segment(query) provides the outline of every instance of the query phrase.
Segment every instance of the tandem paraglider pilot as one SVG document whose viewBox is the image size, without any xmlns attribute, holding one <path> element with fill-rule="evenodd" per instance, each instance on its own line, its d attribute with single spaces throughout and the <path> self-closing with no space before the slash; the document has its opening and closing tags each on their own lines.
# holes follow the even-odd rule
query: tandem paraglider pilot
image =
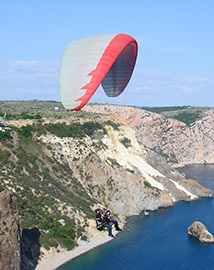
<svg viewBox="0 0 214 270">
<path fill-rule="evenodd" d="M 112 226 L 114 225 L 116 231 L 122 231 L 118 225 L 118 221 L 111 218 L 111 214 L 110 210 L 106 210 L 103 214 L 100 209 L 96 209 L 95 211 L 96 217 L 96 225 L 97 229 L 101 231 L 105 228 L 109 229 L 108 230 L 108 234 L 109 236 L 114 238 L 115 237 L 112 233 Z"/>
</svg>

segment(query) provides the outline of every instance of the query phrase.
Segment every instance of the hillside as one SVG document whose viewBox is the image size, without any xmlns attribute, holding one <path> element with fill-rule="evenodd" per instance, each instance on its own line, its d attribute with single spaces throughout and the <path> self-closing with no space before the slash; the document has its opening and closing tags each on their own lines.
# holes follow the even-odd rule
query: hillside
<svg viewBox="0 0 214 270">
<path fill-rule="evenodd" d="M 195 122 L 205 116 L 205 114 L 207 113 L 205 112 L 213 108 L 205 107 L 201 107 L 183 106 L 174 106 L 170 107 L 152 107 L 142 107 L 144 110 L 160 114 L 169 118 L 172 118 L 180 121 L 185 123 L 185 124 L 189 125 Z"/>
<path fill-rule="evenodd" d="M 58 102 L 42 102 L 38 101 L 26 102 L 0 102 L 0 110 L 2 117 L 0 125 L 0 191 L 9 190 L 16 196 L 17 200 L 22 230 L 31 230 L 36 228 L 41 233 L 39 241 L 43 256 L 52 248 L 55 252 L 67 249 L 72 249 L 77 243 L 79 239 L 85 239 L 97 233 L 94 220 L 94 209 L 99 206 L 103 208 L 110 208 L 117 217 L 122 221 L 128 216 L 138 214 L 144 210 L 153 210 L 163 207 L 171 207 L 175 201 L 183 200 L 188 201 L 202 196 L 209 197 L 213 194 L 194 181 L 186 179 L 171 167 L 170 162 L 179 165 L 185 161 L 179 149 L 181 144 L 180 133 L 191 142 L 192 136 L 186 124 L 157 114 L 140 109 L 122 106 L 100 105 L 87 105 L 82 112 L 67 112 Z M 213 136 L 213 126 L 207 131 L 206 126 L 213 118 L 213 109 L 206 109 L 202 118 L 193 124 L 195 137 L 197 138 L 196 128 L 207 132 L 204 133 L 212 140 Z M 213 146 L 210 141 L 209 148 L 204 149 L 204 154 L 209 162 L 214 162 L 213 156 L 209 152 Z M 188 158 L 188 162 L 196 160 L 184 151 L 183 156 Z M 169 125 L 173 130 L 173 136 L 178 136 L 172 140 L 172 129 L 170 132 Z M 170 152 L 173 144 L 173 156 Z M 203 135 L 201 141 L 207 138 Z M 204 146 L 208 145 L 203 141 Z"/>
<path fill-rule="evenodd" d="M 190 125 L 174 118 L 170 118 L 162 114 L 143 110 L 138 108 L 118 106 L 111 106 L 109 105 L 105 106 L 93 105 L 84 108 L 84 110 L 89 112 L 110 113 L 121 123 L 132 128 L 135 132 L 138 142 L 146 147 L 149 152 L 155 151 L 167 160 L 167 163 L 175 167 L 183 166 L 187 164 L 201 164 L 214 163 L 214 121 L 213 123 L 214 115 L 214 108 L 197 108 L 198 115 Z M 185 108 L 185 114 L 192 115 L 193 111 L 196 112 L 194 107 Z M 180 111 L 176 106 L 174 112 L 172 109 L 174 116 L 180 114 L 183 110 L 182 106 Z M 187 121 L 186 116 L 182 121 Z M 194 119 L 191 116 L 191 121 Z"/>
</svg>

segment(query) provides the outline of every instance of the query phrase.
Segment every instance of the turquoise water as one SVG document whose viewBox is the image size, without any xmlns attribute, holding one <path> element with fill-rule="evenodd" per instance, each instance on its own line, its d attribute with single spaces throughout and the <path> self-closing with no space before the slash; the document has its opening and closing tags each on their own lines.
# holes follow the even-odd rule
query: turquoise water
<svg viewBox="0 0 214 270">
<path fill-rule="evenodd" d="M 184 202 L 176 203 L 173 208 L 163 209 L 152 212 L 149 217 L 140 216 L 129 218 L 126 230 L 118 235 L 114 240 L 109 243 L 90 251 L 59 268 L 59 270 L 103 270 L 107 269 L 116 270 L 120 269 L 124 270 L 128 269 L 136 270 L 143 269 L 150 270 L 158 269 L 171 270 L 190 269 L 199 270 L 204 269 L 209 270 L 214 269 L 214 245 L 208 245 L 200 243 L 197 239 L 187 236 L 187 229 L 190 224 L 196 220 L 203 222 L 206 225 L 210 232 L 214 234 L 214 199 L 201 199 L 191 202 Z M 214 165 L 198 166 L 190 166 L 183 168 L 187 177 L 196 179 L 202 183 L 206 183 L 207 188 L 213 187 Z"/>
</svg>

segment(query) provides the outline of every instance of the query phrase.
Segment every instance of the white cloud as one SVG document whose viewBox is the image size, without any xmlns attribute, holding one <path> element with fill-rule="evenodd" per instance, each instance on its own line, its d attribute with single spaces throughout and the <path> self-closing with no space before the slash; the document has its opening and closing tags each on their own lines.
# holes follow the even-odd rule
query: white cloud
<svg viewBox="0 0 214 270">
<path fill-rule="evenodd" d="M 193 77 L 194 76 L 190 77 L 185 77 L 184 76 L 183 81 L 190 83 L 192 83 L 205 82 L 209 81 L 209 78 L 205 77 L 195 77 L 197 76 Z"/>
<path fill-rule="evenodd" d="M 58 96 L 59 87 L 58 84 L 58 63 L 55 61 L 41 61 L 43 62 L 33 60 L 29 61 L 21 60 L 16 61 L 7 63 L 4 68 L 5 69 L 1 68 L 0 73 L 0 85 L 1 99 L 9 99 L 18 98 L 23 99 L 23 97 L 26 99 L 34 99 L 32 98 L 41 99 L 54 99 L 54 97 Z"/>
<path fill-rule="evenodd" d="M 184 77 L 178 78 L 177 82 L 178 83 L 171 87 L 173 88 L 181 90 L 183 92 L 184 92 L 188 93 L 193 92 L 191 93 L 199 91 L 204 90 L 208 87 L 209 78 L 205 77 L 189 76 L 191 77 Z"/>
<path fill-rule="evenodd" d="M 184 100 L 182 104 L 185 104 L 187 97 L 187 95 L 193 97 L 193 95 L 198 96 L 208 90 L 210 87 L 211 78 L 204 76 L 182 76 L 178 74 L 169 71 L 155 70 L 144 70 L 136 69 L 129 84 L 125 90 L 127 94 L 138 102 L 138 98 L 142 96 L 151 100 L 157 101 L 166 100 L 173 100 L 167 104 L 172 104 L 178 100 Z M 197 93 L 197 95 L 194 94 Z"/>
<path fill-rule="evenodd" d="M 14 67 L 30 67 L 38 65 L 39 62 L 37 61 L 30 61 L 20 60 L 16 60 L 18 61 L 11 62 L 8 64 Z"/>
<path fill-rule="evenodd" d="M 171 88 L 174 88 L 180 90 L 184 92 L 195 92 L 197 89 L 195 87 L 182 85 L 175 85 Z"/>
<path fill-rule="evenodd" d="M 17 72 L 21 71 L 30 72 L 34 71 L 51 72 L 56 71 L 58 64 L 56 61 L 33 61 L 17 60 L 18 61 L 10 62 L 9 61 L 8 66 L 12 68 L 13 71 L 17 71 Z"/>
<path fill-rule="evenodd" d="M 36 61 L 28 61 L 20 60 L 8 63 L 9 68 L 6 72 L 4 77 L 5 79 L 5 84 L 7 79 L 10 83 L 14 82 L 15 83 L 19 82 L 20 83 L 33 82 L 36 80 L 42 80 L 43 83 L 52 82 L 56 82 L 58 75 L 58 66 L 57 62 L 53 61 L 42 62 Z"/>
</svg>

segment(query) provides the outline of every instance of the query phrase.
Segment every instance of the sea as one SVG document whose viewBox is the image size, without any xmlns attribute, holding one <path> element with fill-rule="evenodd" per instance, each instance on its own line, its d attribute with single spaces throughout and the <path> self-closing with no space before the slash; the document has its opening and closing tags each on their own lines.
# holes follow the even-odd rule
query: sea
<svg viewBox="0 0 214 270">
<path fill-rule="evenodd" d="M 64 265 L 58 268 L 58 270 L 139 270 L 143 269 L 148 270 L 188 270 L 192 269 L 197 270 L 214 270 L 214 244 L 203 244 L 193 237 L 188 236 L 187 231 L 189 226 L 195 221 L 200 221 L 205 224 L 208 230 L 214 235 L 214 198 L 201 198 L 190 202 L 177 202 L 173 207 L 150 212 L 148 217 L 143 215 L 135 216 L 128 219 L 126 227 L 123 232 L 119 233 L 115 239 L 84 254 L 76 258 Z M 189 165 L 179 169 L 180 172 L 185 173 L 186 177 L 194 179 L 206 187 L 214 191 L 214 165 Z"/>
</svg>

